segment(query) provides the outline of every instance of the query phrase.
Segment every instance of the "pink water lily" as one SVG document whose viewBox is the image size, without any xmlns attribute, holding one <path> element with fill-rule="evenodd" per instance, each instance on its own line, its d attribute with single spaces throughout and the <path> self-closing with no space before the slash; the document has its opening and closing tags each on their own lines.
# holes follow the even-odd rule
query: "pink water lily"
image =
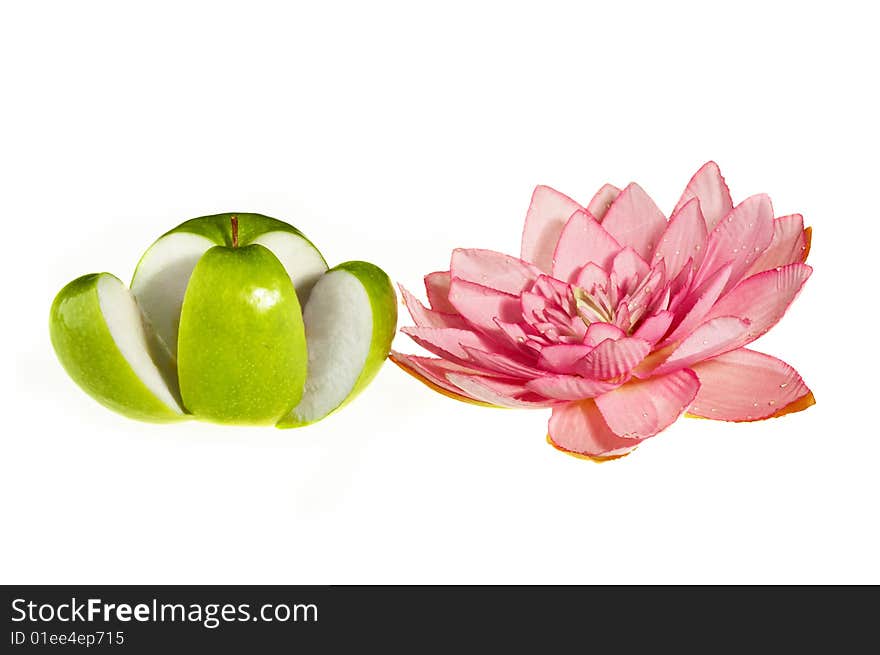
<svg viewBox="0 0 880 655">
<path fill-rule="evenodd" d="M 815 403 L 801 376 L 783 361 L 745 347 L 778 322 L 813 271 L 805 262 L 811 235 L 799 214 L 775 217 L 769 196 L 755 194 L 734 207 L 726 184 L 715 162 L 708 162 L 693 176 L 668 219 L 637 183 L 623 189 L 605 184 L 585 207 L 545 185 L 535 188 L 525 222 L 520 259 L 489 250 L 458 249 L 453 252 L 449 270 L 425 276 L 429 308 L 402 288 L 404 300 L 417 326 L 401 330 L 437 358 L 392 352 L 392 361 L 436 390 L 460 400 L 501 407 L 552 408 L 548 440 L 560 450 L 598 460 L 623 456 L 673 423 L 685 410 L 691 416 L 729 421 L 753 421 L 799 411 Z"/>
</svg>

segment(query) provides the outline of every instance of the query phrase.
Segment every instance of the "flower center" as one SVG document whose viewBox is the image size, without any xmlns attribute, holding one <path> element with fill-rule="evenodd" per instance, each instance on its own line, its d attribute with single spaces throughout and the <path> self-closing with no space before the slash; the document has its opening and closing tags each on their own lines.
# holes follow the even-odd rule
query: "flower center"
<svg viewBox="0 0 880 655">
<path fill-rule="evenodd" d="M 655 271 L 641 279 L 634 277 L 621 282 L 615 279 L 616 276 L 612 273 L 607 284 L 598 282 L 591 284 L 589 289 L 576 286 L 570 287 L 574 299 L 577 315 L 587 327 L 596 322 L 608 323 L 616 326 L 628 334 L 632 334 L 650 312 L 666 308 L 667 300 L 657 294 L 656 287 L 662 276 L 662 271 Z"/>
<path fill-rule="evenodd" d="M 572 290 L 578 315 L 588 328 L 594 322 L 615 323 L 615 311 L 607 292 L 604 288 L 595 284 L 590 292 L 580 287 L 572 286 Z"/>
</svg>

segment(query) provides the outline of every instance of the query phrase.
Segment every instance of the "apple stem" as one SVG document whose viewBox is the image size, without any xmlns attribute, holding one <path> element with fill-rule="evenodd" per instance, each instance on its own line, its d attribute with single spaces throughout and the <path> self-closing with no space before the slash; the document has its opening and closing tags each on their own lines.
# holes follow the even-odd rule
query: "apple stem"
<svg viewBox="0 0 880 655">
<path fill-rule="evenodd" d="M 230 219 L 232 236 L 232 247 L 237 249 L 239 245 L 238 230 L 238 220 L 237 216 L 232 215 Z"/>
</svg>

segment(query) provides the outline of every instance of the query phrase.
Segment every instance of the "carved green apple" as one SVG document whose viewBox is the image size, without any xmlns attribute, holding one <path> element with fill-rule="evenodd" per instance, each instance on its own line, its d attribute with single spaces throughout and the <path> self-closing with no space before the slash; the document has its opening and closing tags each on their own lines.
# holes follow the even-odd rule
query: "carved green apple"
<svg viewBox="0 0 880 655">
<path fill-rule="evenodd" d="M 106 273 L 81 277 L 62 289 L 52 306 L 49 331 L 58 357 L 74 381 L 104 405 L 132 418 L 160 422 L 194 418 L 221 423 L 296 427 L 316 422 L 346 404 L 370 382 L 387 356 L 396 327 L 396 296 L 387 274 L 367 262 L 346 262 L 329 271 L 320 251 L 294 227 L 263 215 L 238 213 L 209 216 L 187 221 L 159 238 L 140 259 L 129 291 L 118 279 Z"/>
<path fill-rule="evenodd" d="M 158 337 L 176 358 L 177 340 L 182 305 L 191 274 L 204 254 L 215 246 L 232 246 L 233 238 L 232 224 L 235 217 L 238 247 L 254 244 L 262 245 L 275 256 L 287 272 L 297 292 L 301 306 L 305 306 L 312 287 L 328 267 L 321 253 L 299 230 L 284 222 L 260 214 L 237 213 L 213 215 L 189 220 L 163 235 L 147 250 L 138 264 L 131 282 L 131 290 L 147 320 L 153 326 Z"/>
</svg>

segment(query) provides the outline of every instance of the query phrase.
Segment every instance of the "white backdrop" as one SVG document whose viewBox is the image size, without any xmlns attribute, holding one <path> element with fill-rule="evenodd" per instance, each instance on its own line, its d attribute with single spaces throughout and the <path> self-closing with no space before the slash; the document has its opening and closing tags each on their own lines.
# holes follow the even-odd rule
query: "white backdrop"
<svg viewBox="0 0 880 655">
<path fill-rule="evenodd" d="M 876 299 L 878 139 L 877 39 L 864 3 L 839 2 L 824 11 L 799 3 L 569 3 L 320 4 L 320 9 L 260 2 L 118 3 L 84 1 L 5 4 L 0 12 L 0 192 L 6 227 L 2 452 L 0 456 L 0 583 L 879 582 Z M 762 423 L 732 424 L 683 420 L 621 461 L 596 466 L 558 453 L 545 442 L 547 413 L 475 408 L 436 395 L 388 363 L 370 388 L 344 412 L 299 432 L 192 424 L 157 426 L 129 421 L 98 406 L 66 377 L 50 347 L 46 322 L 51 299 L 67 280 L 104 269 L 128 280 L 139 256 L 155 237 L 187 218 L 224 211 L 259 211 L 294 223 L 316 242 L 332 265 L 351 258 L 370 259 L 421 296 L 421 275 L 445 267 L 455 246 L 486 247 L 515 253 L 532 187 L 545 182 L 585 202 L 603 182 L 639 181 L 668 212 L 697 166 L 717 159 L 736 199 L 769 191 L 779 215 L 799 211 L 814 228 L 811 280 L 785 319 L 755 346 L 794 364 L 814 391 L 819 404 L 805 412 Z M 397 349 L 417 349 L 399 335 Z"/>
</svg>

